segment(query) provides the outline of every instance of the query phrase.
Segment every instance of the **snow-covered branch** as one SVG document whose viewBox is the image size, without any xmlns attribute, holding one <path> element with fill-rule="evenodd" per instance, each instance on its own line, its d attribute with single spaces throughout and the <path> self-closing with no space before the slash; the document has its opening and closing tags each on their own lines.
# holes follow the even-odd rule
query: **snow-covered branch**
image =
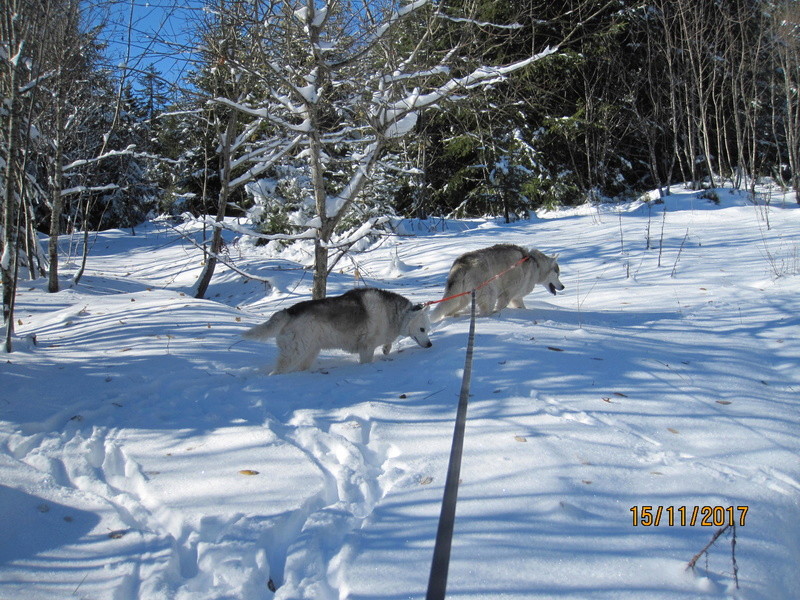
<svg viewBox="0 0 800 600">
<path fill-rule="evenodd" d="M 479 87 L 492 84 L 505 79 L 507 75 L 526 67 L 558 51 L 558 47 L 547 47 L 546 49 L 528 58 L 508 65 L 496 67 L 490 66 L 480 66 L 468 75 L 452 79 L 432 91 L 422 95 L 416 91 L 405 98 L 395 103 L 393 107 L 401 115 L 406 111 L 419 110 L 433 106 L 457 92 L 470 90 Z"/>
<path fill-rule="evenodd" d="M 482 28 L 502 29 L 511 30 L 517 30 L 524 27 L 519 23 L 507 24 L 503 24 L 481 21 L 469 18 L 461 18 L 453 16 L 441 12 L 437 13 L 437 17 L 441 19 L 456 23 L 465 24 L 470 24 Z"/>
<path fill-rule="evenodd" d="M 503 66 L 482 66 L 475 69 L 468 75 L 452 79 L 424 94 L 418 87 L 401 99 L 393 102 L 381 102 L 381 94 L 376 94 L 374 100 L 373 121 L 380 134 L 388 138 L 399 138 L 413 130 L 420 112 L 436 105 L 459 92 L 493 84 L 504 80 L 508 74 L 521 69 L 556 52 L 557 48 L 548 47 L 543 51 L 523 60 Z M 403 80 L 393 73 L 385 82 L 395 82 Z M 415 74 L 408 74 L 406 78 L 413 78 Z M 416 74 L 422 78 L 424 74 Z"/>
<path fill-rule="evenodd" d="M 330 217 L 341 215 L 354 200 L 363 188 L 371 170 L 378 158 L 381 150 L 381 142 L 378 140 L 374 140 L 363 155 L 359 159 L 354 172 L 350 180 L 340 193 L 333 197 L 327 199 L 327 212 Z"/>
<path fill-rule="evenodd" d="M 19 92 L 20 95 L 24 95 L 29 91 L 35 88 L 43 82 L 47 80 L 52 78 L 58 74 L 57 70 L 51 70 L 33 79 L 24 85 L 20 87 Z"/>
<path fill-rule="evenodd" d="M 109 158 L 124 156 L 131 156 L 135 154 L 136 145 L 132 144 L 123 150 L 114 150 L 108 151 L 96 157 L 89 159 L 80 159 L 68 164 L 64 166 L 62 170 L 64 173 L 75 168 L 99 162 Z"/>
<path fill-rule="evenodd" d="M 246 115 L 263 119 L 268 119 L 269 117 L 268 110 L 263 108 L 257 109 L 236 101 L 223 97 L 215 97 L 212 102 L 226 106 Z"/>
<path fill-rule="evenodd" d="M 292 241 L 314 239 L 317 235 L 316 227 L 311 227 L 302 233 L 296 234 L 263 234 L 252 230 L 252 229 L 240 226 L 224 221 L 217 221 L 210 217 L 206 217 L 200 221 L 207 226 L 226 230 L 252 237 L 269 241 L 279 240 L 280 241 Z"/>
<path fill-rule="evenodd" d="M 242 103 L 239 103 L 223 97 L 214 98 L 214 102 L 228 107 L 238 111 L 246 115 L 260 119 L 266 120 L 280 127 L 293 132 L 307 132 L 309 129 L 309 124 L 307 118 L 299 124 L 291 123 L 283 119 L 267 108 L 253 108 Z M 279 99 L 273 96 L 274 99 Z"/>
<path fill-rule="evenodd" d="M 390 217 L 384 216 L 382 217 L 373 217 L 363 224 L 354 232 L 350 234 L 344 239 L 325 244 L 328 249 L 334 249 L 347 248 L 351 247 L 361 240 L 374 233 L 373 229 L 377 226 L 390 221 Z"/>
<path fill-rule="evenodd" d="M 249 160 L 256 161 L 255 165 L 243 174 L 230 182 L 229 186 L 234 189 L 251 181 L 262 174 L 289 153 L 299 146 L 302 141 L 302 136 L 296 136 L 294 139 L 284 145 L 280 150 L 275 152 L 269 158 L 256 160 L 262 155 L 270 152 L 271 148 L 263 148 L 253 152 Z"/>
<path fill-rule="evenodd" d="M 61 190 L 60 195 L 62 197 L 85 193 L 96 193 L 115 190 L 120 188 L 120 186 L 116 184 L 106 184 L 108 185 L 96 186 L 75 186 L 71 188 Z"/>
<path fill-rule="evenodd" d="M 420 10 L 429 5 L 433 4 L 433 0 L 416 0 L 410 2 L 394 12 L 369 35 L 358 51 L 351 55 L 334 62 L 330 65 L 334 70 L 357 61 L 384 39 L 388 37 L 389 33 L 401 22 Z"/>
</svg>

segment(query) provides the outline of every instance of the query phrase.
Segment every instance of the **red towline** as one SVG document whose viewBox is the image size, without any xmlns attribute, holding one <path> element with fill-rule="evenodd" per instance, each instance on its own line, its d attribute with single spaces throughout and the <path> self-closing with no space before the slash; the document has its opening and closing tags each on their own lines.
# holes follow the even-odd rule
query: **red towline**
<svg viewBox="0 0 800 600">
<path fill-rule="evenodd" d="M 440 303 L 473 293 L 515 268 L 530 258 L 529 255 L 520 259 L 508 268 L 482 283 L 472 290 L 467 291 L 437 300 L 425 302 L 421 306 L 426 307 L 435 304 Z"/>
</svg>

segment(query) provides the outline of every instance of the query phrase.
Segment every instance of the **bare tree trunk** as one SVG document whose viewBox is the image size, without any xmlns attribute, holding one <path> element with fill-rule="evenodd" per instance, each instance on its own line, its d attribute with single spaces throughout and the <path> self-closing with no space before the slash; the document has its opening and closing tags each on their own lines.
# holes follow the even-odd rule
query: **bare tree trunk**
<svg viewBox="0 0 800 600">
<path fill-rule="evenodd" d="M 381 152 L 382 146 L 381 142 L 376 140 L 367 156 L 366 160 L 357 167 L 348 184 L 341 193 L 339 199 L 343 205 L 338 207 L 335 215 L 327 215 L 327 189 L 322 171 L 317 171 L 317 175 L 313 176 L 315 196 L 318 203 L 316 209 L 320 209 L 320 202 L 326 205 L 321 213 L 325 215 L 315 241 L 315 261 L 312 297 L 316 299 L 324 298 L 326 294 L 327 278 L 329 273 L 328 264 L 329 253 L 328 244 L 331 240 L 336 227 L 347 212 L 349 206 L 353 204 L 366 184 Z M 321 165 L 321 161 L 314 161 Z"/>
<path fill-rule="evenodd" d="M 48 291 L 54 293 L 59 291 L 58 270 L 58 249 L 63 201 L 62 197 L 63 165 L 63 139 L 62 118 L 63 110 L 61 98 L 56 98 L 55 122 L 56 136 L 54 140 L 55 150 L 52 167 L 51 183 L 50 187 L 52 204 L 50 221 L 48 254 L 49 258 Z"/>
<path fill-rule="evenodd" d="M 7 60 L 7 80 L 3 86 L 7 95 L 6 104 L 8 113 L 7 122 L 8 137 L 6 144 L 5 186 L 3 201 L 2 242 L 2 257 L 0 261 L 0 277 L 3 289 L 2 300 L 5 329 L 4 343 L 6 352 L 11 352 L 14 327 L 13 313 L 17 282 L 18 240 L 17 195 L 14 191 L 17 187 L 17 149 L 19 125 L 18 118 L 19 105 L 18 76 L 19 61 Z M 2 24 L 3 37 L 10 42 L 15 39 L 10 11 L 5 11 Z M 25 42 L 20 41 L 16 47 L 9 43 L 9 49 L 14 48 L 17 52 L 17 57 L 21 56 Z"/>
<path fill-rule="evenodd" d="M 796 3 L 786 3 L 782 10 L 776 12 L 774 20 L 778 43 L 777 55 L 778 65 L 782 73 L 781 90 L 785 104 L 783 112 L 783 126 L 788 159 L 792 182 L 798 204 L 800 204 L 800 95 L 797 90 L 800 86 L 800 41 L 797 36 L 796 30 L 797 24 L 800 19 L 800 6 Z"/>
<path fill-rule="evenodd" d="M 221 185 L 218 200 L 216 223 L 222 223 L 226 213 L 230 191 L 231 169 L 231 150 L 237 127 L 237 111 L 230 111 L 226 128 L 221 140 Z M 222 247 L 222 227 L 214 227 L 210 249 L 205 262 L 204 268 L 196 284 L 195 298 L 204 298 L 217 264 L 219 253 Z"/>
<path fill-rule="evenodd" d="M 314 194 L 317 215 L 320 221 L 319 229 L 315 238 L 314 251 L 314 269 L 312 287 L 312 298 L 321 299 L 326 297 L 328 269 L 328 260 L 329 254 L 327 244 L 330 240 L 334 230 L 327 213 L 327 193 L 324 174 L 324 167 L 322 163 L 322 147 L 319 137 L 319 132 L 315 126 L 309 140 L 310 146 L 310 161 L 311 177 Z M 310 108 L 312 123 L 317 119 L 313 107 Z"/>
</svg>

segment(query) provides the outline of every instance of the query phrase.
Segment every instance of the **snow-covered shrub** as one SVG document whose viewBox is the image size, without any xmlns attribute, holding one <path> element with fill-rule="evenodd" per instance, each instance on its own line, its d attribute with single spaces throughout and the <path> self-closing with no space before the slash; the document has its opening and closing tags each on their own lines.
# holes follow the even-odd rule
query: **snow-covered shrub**
<svg viewBox="0 0 800 600">
<path fill-rule="evenodd" d="M 314 200 L 311 188 L 311 183 L 305 168 L 294 166 L 281 166 L 274 169 L 270 177 L 266 177 L 250 183 L 245 187 L 254 204 L 248 211 L 248 217 L 257 232 L 268 235 L 298 233 L 306 229 L 315 214 Z"/>
</svg>

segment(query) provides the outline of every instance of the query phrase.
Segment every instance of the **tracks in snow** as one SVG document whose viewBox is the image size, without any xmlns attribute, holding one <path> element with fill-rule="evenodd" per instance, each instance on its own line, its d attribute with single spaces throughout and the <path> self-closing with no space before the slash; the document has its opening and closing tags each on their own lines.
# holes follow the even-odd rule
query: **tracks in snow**
<svg viewBox="0 0 800 600">
<path fill-rule="evenodd" d="M 800 488 L 800 483 L 777 468 L 771 467 L 752 468 L 740 463 L 736 464 L 722 458 L 695 455 L 680 438 L 683 432 L 667 426 L 663 430 L 670 433 L 669 437 L 659 440 L 663 433 L 642 427 L 629 418 L 618 418 L 613 413 L 597 410 L 576 410 L 569 408 L 561 401 L 553 397 L 543 396 L 543 413 L 560 421 L 572 422 L 591 427 L 599 427 L 611 432 L 611 436 L 619 439 L 621 447 L 630 448 L 632 456 L 640 463 L 652 469 L 651 474 L 661 474 L 658 468 L 690 469 L 705 473 L 714 478 L 723 481 L 748 480 L 792 498 Z M 725 421 L 733 423 L 735 419 L 725 416 Z M 603 433 L 603 439 L 607 438 L 609 434 Z M 670 441 L 674 435 L 675 442 Z"/>
<path fill-rule="evenodd" d="M 391 446 L 374 439 L 372 421 L 348 413 L 340 420 L 325 423 L 310 410 L 295 411 L 293 418 L 284 426 L 275 424 L 284 438 L 306 454 L 324 475 L 325 483 L 321 506 L 307 515 L 294 542 L 287 549 L 285 572 L 287 575 L 276 595 L 276 599 L 338 600 L 342 575 L 340 567 L 348 551 L 347 539 L 353 531 L 359 529 L 372 513 L 375 506 L 402 476 L 403 470 L 392 463 L 395 452 Z"/>
<path fill-rule="evenodd" d="M 395 449 L 376 438 L 371 420 L 347 413 L 341 418 L 308 410 L 297 411 L 286 425 L 270 419 L 263 425 L 277 444 L 287 444 L 299 451 L 320 475 L 323 484 L 307 488 L 304 502 L 290 510 L 272 514 L 267 500 L 259 513 L 188 515 L 168 500 L 156 484 L 163 474 L 146 470 L 126 452 L 126 431 L 107 427 L 81 427 L 80 423 L 68 423 L 62 433 L 40 433 L 10 437 L 7 453 L 42 474 L 49 487 L 75 490 L 106 506 L 113 517 L 104 527 L 115 542 L 122 568 L 112 582 L 105 581 L 103 591 L 123 600 L 170 598 L 214 598 L 235 595 L 243 600 L 275 598 L 312 598 L 316 600 L 338 600 L 342 575 L 339 568 L 348 554 L 348 537 L 363 524 L 381 499 L 406 472 L 394 461 Z M 92 590 L 92 582 L 88 580 L 81 589 Z"/>
</svg>

